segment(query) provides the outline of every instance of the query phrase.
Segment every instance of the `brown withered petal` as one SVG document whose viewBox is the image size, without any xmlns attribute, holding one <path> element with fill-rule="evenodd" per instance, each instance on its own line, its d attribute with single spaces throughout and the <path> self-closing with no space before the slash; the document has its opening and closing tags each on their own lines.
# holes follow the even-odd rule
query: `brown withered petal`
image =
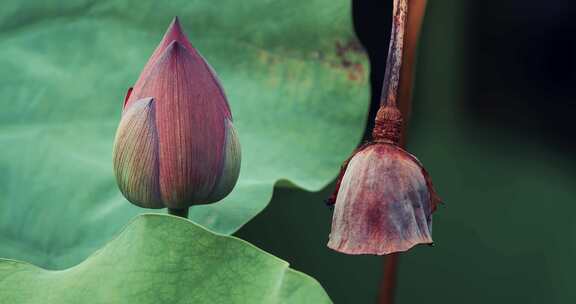
<svg viewBox="0 0 576 304">
<path fill-rule="evenodd" d="M 336 199 L 331 232 L 328 247 L 347 254 L 375 254 L 380 255 L 405 251 L 417 244 L 431 244 L 432 214 L 438 199 L 425 171 L 415 157 L 393 144 L 383 143 L 371 143 L 356 153 L 349 162 L 341 182 L 339 191 Z"/>
</svg>

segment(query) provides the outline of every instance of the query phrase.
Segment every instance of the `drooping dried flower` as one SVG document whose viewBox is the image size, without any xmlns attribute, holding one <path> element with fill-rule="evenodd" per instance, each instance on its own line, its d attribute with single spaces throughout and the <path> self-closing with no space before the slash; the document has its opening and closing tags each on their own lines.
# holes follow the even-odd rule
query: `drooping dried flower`
<svg viewBox="0 0 576 304">
<path fill-rule="evenodd" d="M 187 209 L 190 205 L 211 203 L 222 199 L 232 190 L 238 178 L 240 166 L 240 145 L 232 121 L 230 109 L 222 88 L 212 68 L 192 46 L 183 32 L 176 17 L 162 40 L 147 63 L 133 89 L 128 90 L 122 116 L 114 144 L 114 169 L 119 187 L 129 201 L 141 207 L 152 208 Z"/>
<path fill-rule="evenodd" d="M 432 214 L 441 200 L 436 193 L 428 174 L 420 162 L 412 155 L 399 146 L 403 124 L 402 115 L 396 106 L 396 102 L 401 64 L 404 26 L 407 10 L 406 1 L 395 1 L 393 28 L 383 90 L 383 102 L 377 114 L 371 140 L 357 149 L 351 157 L 343 165 L 334 194 L 329 200 L 329 204 L 335 205 L 331 232 L 328 247 L 347 254 L 375 254 L 380 255 L 405 251 L 417 244 L 432 244 Z"/>
<path fill-rule="evenodd" d="M 415 157 L 398 146 L 400 122 L 400 112 L 394 107 L 382 107 L 378 113 L 372 141 L 360 147 L 348 162 L 337 191 L 331 232 L 328 246 L 335 250 L 350 254 L 386 254 L 405 251 L 417 244 L 432 244 L 432 214 L 440 200 L 435 191 L 427 172 Z"/>
</svg>

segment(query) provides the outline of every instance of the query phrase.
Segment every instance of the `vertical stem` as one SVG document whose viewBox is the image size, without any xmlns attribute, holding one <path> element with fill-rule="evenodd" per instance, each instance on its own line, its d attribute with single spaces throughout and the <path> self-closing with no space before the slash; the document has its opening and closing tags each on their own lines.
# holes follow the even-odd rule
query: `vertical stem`
<svg viewBox="0 0 576 304">
<path fill-rule="evenodd" d="M 390 39 L 389 48 L 381 97 L 381 105 L 397 106 L 396 102 L 400 76 L 400 71 L 402 64 L 403 49 L 405 28 L 408 11 L 408 0 L 394 0 L 393 5 L 393 12 L 392 29 Z"/>
<path fill-rule="evenodd" d="M 188 212 L 189 208 L 177 209 L 168 208 L 168 213 L 172 215 L 181 217 L 185 218 L 188 218 Z"/>
<path fill-rule="evenodd" d="M 411 103 L 413 83 L 414 70 L 416 59 L 416 53 L 422 24 L 427 3 L 427 0 L 408 0 L 409 12 L 408 11 L 406 30 L 404 39 L 404 43 L 402 67 L 400 71 L 400 80 L 398 92 L 398 106 L 404 119 L 403 122 L 402 136 L 400 144 L 403 148 L 405 146 L 407 134 L 407 126 L 409 121 L 411 110 Z"/>
<path fill-rule="evenodd" d="M 404 119 L 402 129 L 402 133 L 400 141 L 400 145 L 404 147 L 406 143 L 406 133 L 411 107 L 411 100 L 413 80 L 413 74 L 417 44 L 423 19 L 427 1 L 425 0 L 394 0 L 394 6 L 391 38 L 388 58 L 382 91 L 381 106 L 387 105 L 394 106 L 398 106 Z M 383 278 L 381 283 L 378 304 L 394 304 L 396 285 L 397 287 L 397 274 L 399 254 L 395 253 L 389 255 L 384 258 L 384 271 Z"/>
<path fill-rule="evenodd" d="M 390 304 L 394 303 L 395 293 L 397 278 L 398 257 L 398 253 L 393 253 L 386 256 L 384 260 L 384 272 L 380 288 L 379 300 L 378 303 L 381 304 Z"/>
</svg>

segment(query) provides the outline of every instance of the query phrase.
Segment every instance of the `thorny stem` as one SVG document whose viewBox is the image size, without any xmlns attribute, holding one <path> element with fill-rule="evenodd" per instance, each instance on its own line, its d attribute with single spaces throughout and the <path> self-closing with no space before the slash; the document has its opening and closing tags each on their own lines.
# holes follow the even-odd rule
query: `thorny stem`
<svg viewBox="0 0 576 304">
<path fill-rule="evenodd" d="M 189 208 L 176 209 L 168 208 L 168 213 L 172 215 L 181 217 L 185 218 L 188 218 L 188 212 Z"/>
<path fill-rule="evenodd" d="M 401 132 L 400 145 L 405 147 L 406 139 L 406 128 L 411 107 L 412 77 L 417 43 L 426 6 L 426 0 L 394 0 L 393 5 L 393 17 L 391 37 L 381 98 L 381 106 L 387 105 L 399 108 L 404 118 Z M 390 304 L 394 303 L 396 284 L 397 286 L 397 274 L 399 254 L 395 253 L 387 256 L 384 261 L 384 273 L 380 288 L 379 300 L 378 304 Z"/>
</svg>

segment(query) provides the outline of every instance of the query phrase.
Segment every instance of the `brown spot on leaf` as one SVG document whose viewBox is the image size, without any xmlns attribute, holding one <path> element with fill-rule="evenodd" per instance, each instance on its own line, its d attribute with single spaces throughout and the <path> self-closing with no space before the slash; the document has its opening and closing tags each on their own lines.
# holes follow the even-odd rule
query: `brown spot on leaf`
<svg viewBox="0 0 576 304">
<path fill-rule="evenodd" d="M 341 41 L 335 41 L 335 50 L 337 58 L 337 62 L 331 63 L 331 66 L 335 68 L 346 70 L 347 72 L 348 79 L 352 81 L 364 81 L 364 69 L 359 59 L 359 55 L 364 55 L 364 50 L 360 43 L 357 39 L 351 39 L 345 42 Z"/>
</svg>

